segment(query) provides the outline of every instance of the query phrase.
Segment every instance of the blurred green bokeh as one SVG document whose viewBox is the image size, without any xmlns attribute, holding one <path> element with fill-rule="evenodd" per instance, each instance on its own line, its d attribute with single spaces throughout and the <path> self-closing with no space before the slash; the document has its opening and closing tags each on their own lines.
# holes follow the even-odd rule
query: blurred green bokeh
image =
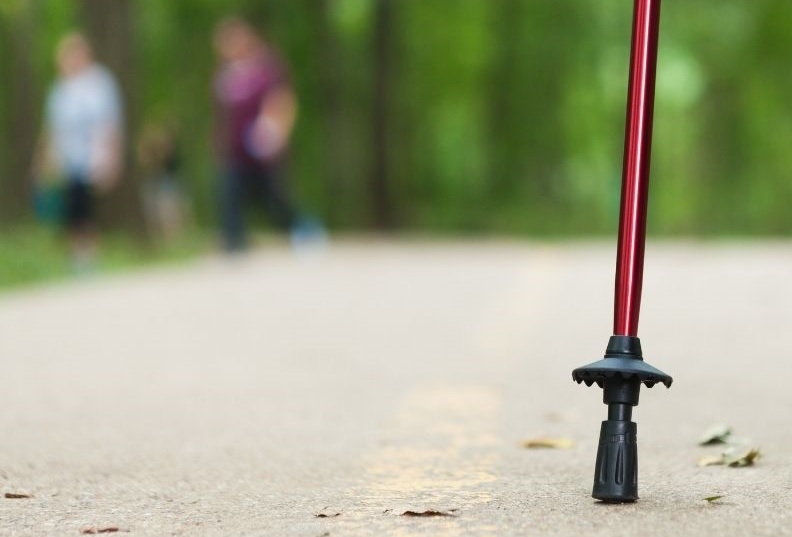
<svg viewBox="0 0 792 537">
<path fill-rule="evenodd" d="M 108 39 L 124 39 L 131 54 L 122 66 L 132 109 L 130 137 L 133 141 L 143 124 L 166 121 L 178 124 L 185 161 L 184 176 L 199 227 L 214 226 L 214 164 L 210 148 L 212 113 L 210 82 L 214 64 L 210 38 L 214 22 L 229 12 L 243 13 L 261 27 L 289 59 L 300 101 L 301 114 L 294 144 L 292 186 L 304 203 L 337 230 L 362 230 L 377 225 L 410 231 L 541 236 L 606 234 L 616 229 L 632 1 L 622 0 L 3 0 L 0 7 L 0 164 L 4 229 L 31 218 L 24 209 L 26 165 L 40 120 L 42 99 L 53 76 L 52 46 L 68 28 L 101 24 L 102 10 L 123 10 L 123 33 L 96 32 L 100 57 Z M 784 235 L 792 231 L 792 68 L 792 3 L 775 0 L 667 0 L 664 4 L 656 112 L 650 233 L 668 235 Z M 383 177 L 373 177 L 376 162 L 385 162 Z M 378 81 L 388 88 L 383 97 L 373 92 Z M 384 145 L 374 134 L 384 125 Z M 372 190 L 386 188 L 384 202 Z"/>
</svg>

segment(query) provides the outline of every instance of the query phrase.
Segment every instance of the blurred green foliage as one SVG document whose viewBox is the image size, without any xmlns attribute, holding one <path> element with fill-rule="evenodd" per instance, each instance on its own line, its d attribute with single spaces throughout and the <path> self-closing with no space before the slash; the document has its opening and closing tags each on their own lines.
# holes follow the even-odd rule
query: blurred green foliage
<svg viewBox="0 0 792 537">
<path fill-rule="evenodd" d="M 0 242 L 0 289 L 23 286 L 46 281 L 74 278 L 75 272 L 69 260 L 65 243 L 50 229 L 42 226 L 18 225 L 2 234 Z M 155 248 L 144 249 L 134 240 L 124 233 L 108 233 L 102 239 L 102 250 L 98 265 L 95 270 L 104 274 L 120 273 L 132 268 L 144 265 L 164 265 L 184 262 L 206 253 L 210 248 L 209 242 L 204 234 L 190 233 L 183 236 L 178 241 L 159 245 Z"/>
<path fill-rule="evenodd" d="M 386 107 L 388 180 L 397 225 L 407 230 L 548 235 L 607 233 L 616 229 L 632 2 L 625 0 L 135 0 L 134 5 L 134 133 L 147 122 L 175 122 L 179 128 L 186 166 L 184 174 L 199 223 L 213 225 L 215 165 L 210 148 L 212 113 L 210 86 L 214 63 L 211 47 L 212 26 L 229 11 L 244 14 L 262 28 L 289 60 L 302 106 L 294 145 L 292 186 L 306 205 L 337 229 L 365 229 L 371 225 L 370 177 L 374 155 L 383 149 L 372 143 L 373 79 L 377 74 L 373 31 L 389 31 L 388 102 Z M 661 234 L 788 234 L 792 229 L 789 202 L 792 198 L 792 3 L 775 0 L 667 0 L 664 5 L 657 98 L 650 232 Z M 77 0 L 4 0 L 0 5 L 0 126 L 0 165 L 5 183 L 20 180 L 9 163 L 19 150 L 11 118 L 15 106 L 11 86 L 15 55 L 26 54 L 34 71 L 27 93 L 40 102 L 52 74 L 51 49 L 60 34 L 80 23 Z M 392 18 L 383 26 L 377 19 L 376 2 L 392 2 Z M 29 47 L 11 46 L 23 21 Z M 6 206 L 11 191 L 3 186 Z"/>
</svg>

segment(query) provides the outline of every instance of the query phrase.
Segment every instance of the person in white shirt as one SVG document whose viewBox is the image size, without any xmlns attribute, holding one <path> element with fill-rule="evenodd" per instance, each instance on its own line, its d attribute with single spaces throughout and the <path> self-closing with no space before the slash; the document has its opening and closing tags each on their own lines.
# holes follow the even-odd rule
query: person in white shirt
<svg viewBox="0 0 792 537">
<path fill-rule="evenodd" d="M 56 61 L 60 76 L 51 89 L 46 102 L 45 117 L 45 129 L 34 163 L 34 176 L 38 179 L 55 173 L 63 182 L 63 224 L 69 237 L 72 258 L 76 269 L 89 268 L 95 257 L 98 241 L 95 213 L 95 194 L 111 189 L 119 179 L 122 166 L 122 141 L 123 123 L 121 99 L 117 84 L 112 74 L 95 61 L 90 43 L 81 33 L 72 33 L 62 39 L 56 49 Z"/>
</svg>

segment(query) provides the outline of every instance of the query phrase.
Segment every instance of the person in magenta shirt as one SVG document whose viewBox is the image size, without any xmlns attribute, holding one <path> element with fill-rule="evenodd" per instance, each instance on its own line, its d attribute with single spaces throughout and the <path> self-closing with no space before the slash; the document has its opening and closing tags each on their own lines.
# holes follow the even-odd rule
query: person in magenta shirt
<svg viewBox="0 0 792 537">
<path fill-rule="evenodd" d="M 289 143 L 297 115 L 297 102 L 286 67 L 275 50 L 243 19 L 231 17 L 221 21 L 215 29 L 214 44 L 219 64 L 214 80 L 214 93 L 217 111 L 215 143 L 222 169 L 221 178 L 220 206 L 224 247 L 230 251 L 243 250 L 247 245 L 244 212 L 245 203 L 249 198 L 262 203 L 277 226 L 284 231 L 292 231 L 292 239 L 302 226 L 302 222 L 286 193 L 284 182 Z"/>
</svg>

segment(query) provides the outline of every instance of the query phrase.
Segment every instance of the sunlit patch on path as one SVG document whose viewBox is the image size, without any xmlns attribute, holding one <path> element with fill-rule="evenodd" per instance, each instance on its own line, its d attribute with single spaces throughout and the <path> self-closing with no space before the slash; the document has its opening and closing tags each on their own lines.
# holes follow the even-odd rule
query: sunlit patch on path
<svg viewBox="0 0 792 537">
<path fill-rule="evenodd" d="M 431 523 L 431 534 L 441 536 L 462 535 L 462 528 L 469 528 L 470 521 L 465 522 L 465 510 L 492 500 L 492 485 L 497 479 L 497 445 L 501 400 L 493 389 L 474 386 L 432 386 L 417 389 L 403 400 L 391 422 L 385 425 L 381 447 L 366 460 L 365 486 L 356 493 L 359 504 L 349 512 L 347 519 L 373 522 L 382 517 L 391 517 L 393 529 L 389 534 L 404 536 L 423 534 Z M 421 513 L 435 510 L 448 516 L 426 518 L 404 517 L 405 512 Z"/>
</svg>

